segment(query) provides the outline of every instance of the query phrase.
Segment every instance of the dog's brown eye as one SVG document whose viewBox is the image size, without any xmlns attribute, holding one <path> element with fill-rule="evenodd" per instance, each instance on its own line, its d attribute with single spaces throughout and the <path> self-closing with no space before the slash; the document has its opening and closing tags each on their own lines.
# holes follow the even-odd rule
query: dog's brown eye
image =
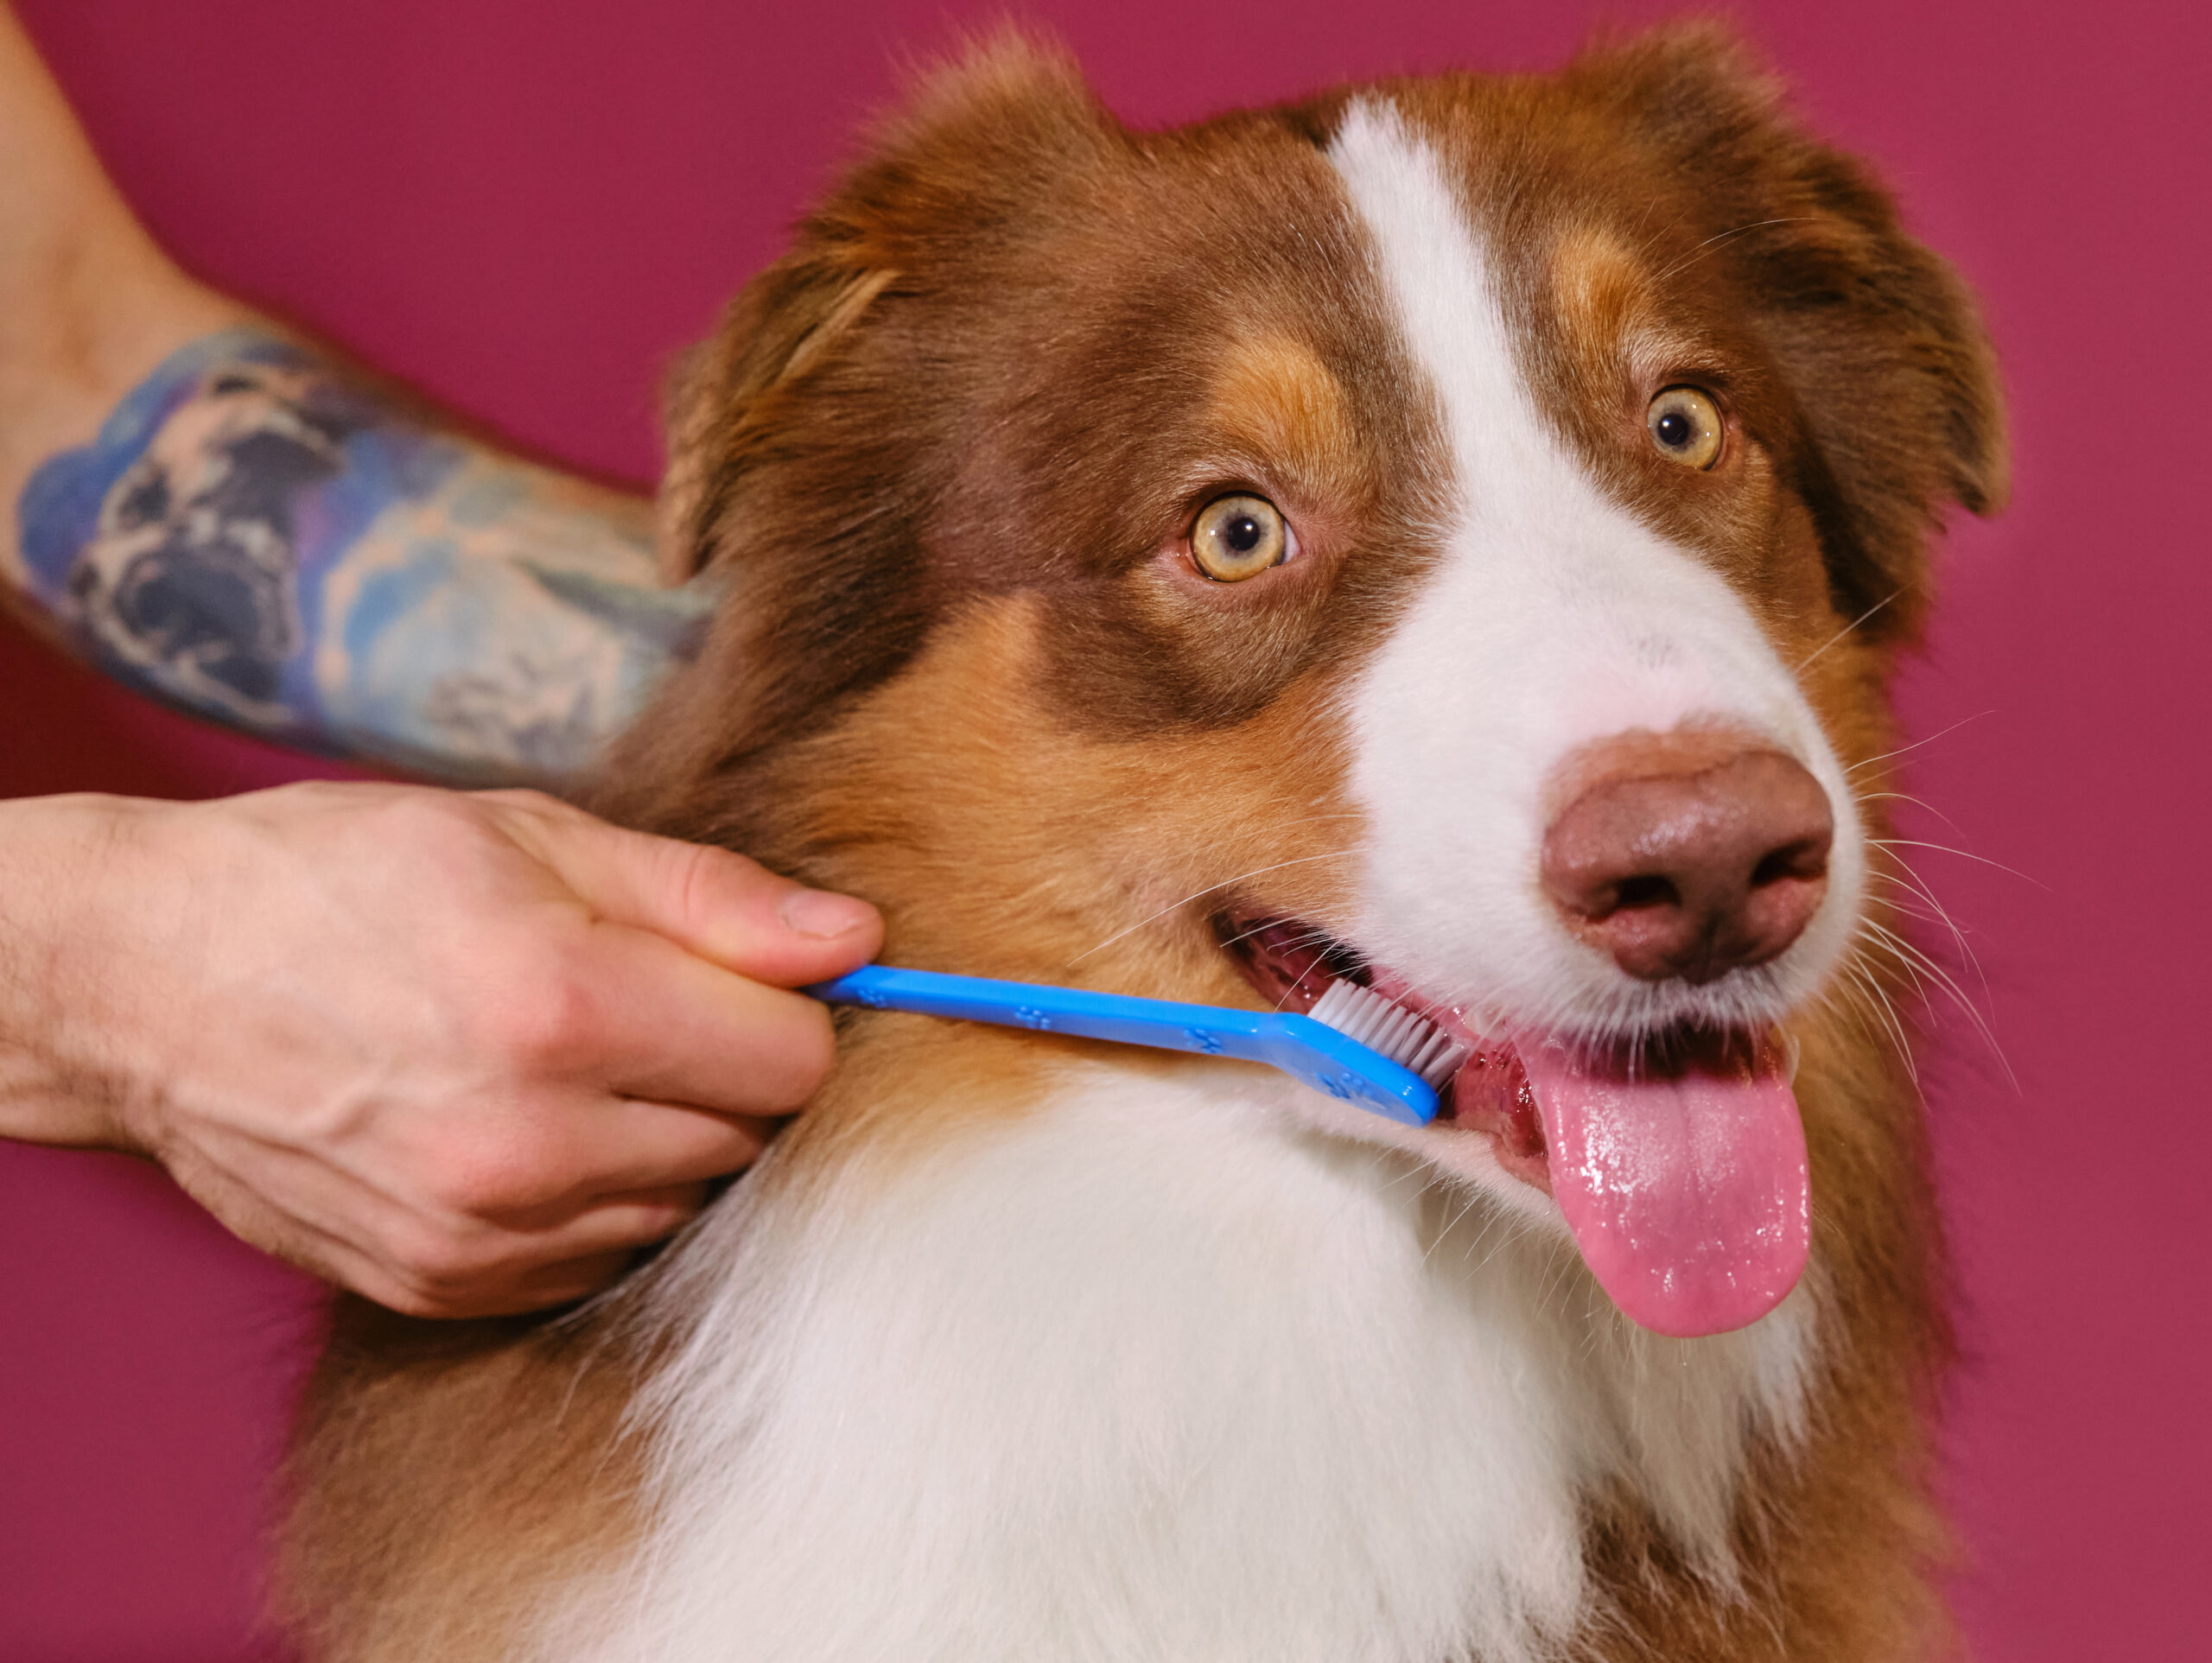
<svg viewBox="0 0 2212 1663">
<path fill-rule="evenodd" d="M 1243 581 L 1283 562 L 1291 549 L 1288 529 L 1276 506 L 1262 497 L 1238 494 L 1218 498 L 1201 510 L 1191 534 L 1192 557 L 1209 579 L 1224 582 Z"/>
<path fill-rule="evenodd" d="M 1647 409 L 1647 428 L 1658 452 L 1669 459 L 1700 470 L 1712 468 L 1721 453 L 1726 425 L 1713 400 L 1695 388 L 1678 386 L 1663 390 L 1652 400 Z"/>
</svg>

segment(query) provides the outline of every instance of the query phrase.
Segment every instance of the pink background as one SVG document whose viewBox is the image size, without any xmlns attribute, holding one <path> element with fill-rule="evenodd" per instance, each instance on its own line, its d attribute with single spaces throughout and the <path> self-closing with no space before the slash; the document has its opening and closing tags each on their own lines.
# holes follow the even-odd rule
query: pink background
<svg viewBox="0 0 2212 1663">
<path fill-rule="evenodd" d="M 1983 1003 L 2018 1086 L 1951 1014 L 1929 1076 L 1969 1352 L 1949 1414 L 1950 1480 L 1970 1555 L 1957 1596 L 1978 1652 L 1994 1660 L 2204 1657 L 2209 1323 L 2183 1270 L 2200 1245 L 2211 1139 L 2203 1091 L 2206 756 L 2212 562 L 2204 534 L 2207 214 L 2212 208 L 2211 33 L 2200 4 L 1859 3 L 1750 6 L 1741 14 L 1825 132 L 1879 159 L 1919 226 L 1981 289 L 2005 361 L 2018 428 L 2018 500 L 2003 521 L 1958 529 L 1940 627 L 1910 683 L 1916 790 L 1945 814 L 1914 832 L 1980 859 L 1923 850 L 1921 869 L 1972 932 L 1988 982 Z M 125 190 L 169 244 L 202 273 L 296 315 L 534 447 L 630 479 L 652 473 L 656 369 L 759 262 L 893 82 L 893 65 L 999 6 L 878 3 L 742 6 L 714 0 L 392 0 L 348 8 L 254 0 L 20 0 Z M 249 1657 L 261 1482 L 309 1321 L 310 1290 L 221 1236 L 149 1171 L 111 1158 L 0 1149 L 0 1654 L 21 1663 Z M 1107 98 L 1128 118 L 1158 123 L 1382 71 L 1555 64 L 1597 21 L 1661 15 L 1645 4 L 1122 3 L 1030 6 L 1078 48 Z M 298 763 L 155 712 L 0 632 L 0 793 L 93 787 L 187 796 L 233 790 L 306 772 Z"/>
</svg>

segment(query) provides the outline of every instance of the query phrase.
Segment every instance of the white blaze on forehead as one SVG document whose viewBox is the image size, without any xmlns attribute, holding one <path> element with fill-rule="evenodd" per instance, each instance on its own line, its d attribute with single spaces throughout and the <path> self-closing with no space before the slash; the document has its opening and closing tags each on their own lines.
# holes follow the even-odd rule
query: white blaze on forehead
<svg viewBox="0 0 2212 1663">
<path fill-rule="evenodd" d="M 1471 1002 L 1497 1020 L 1582 1031 L 1637 1028 L 1693 1014 L 1764 1022 L 1809 993 L 1841 951 L 1856 911 L 1862 852 L 1845 779 L 1808 704 L 1742 601 L 1708 565 L 1654 532 L 1601 492 L 1545 422 L 1526 383 L 1478 228 L 1434 154 L 1387 104 L 1351 107 L 1329 152 L 1371 247 L 1407 353 L 1427 380 L 1450 457 L 1440 559 L 1350 695 L 1355 788 L 1373 827 L 1359 946 L 1435 994 Z M 1701 990 L 1631 982 L 1599 954 L 1567 936 L 1538 889 L 1543 781 L 1563 758 L 1586 743 L 1629 729 L 1662 731 L 1690 720 L 1723 720 L 1760 734 L 1808 766 L 1828 791 L 1839 822 L 1828 900 L 1797 945 L 1771 965 Z"/>
</svg>

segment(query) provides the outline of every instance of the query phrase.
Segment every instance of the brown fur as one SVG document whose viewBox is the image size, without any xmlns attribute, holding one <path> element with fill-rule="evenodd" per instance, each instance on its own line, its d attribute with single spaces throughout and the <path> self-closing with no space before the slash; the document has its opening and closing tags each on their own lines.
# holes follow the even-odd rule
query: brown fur
<svg viewBox="0 0 2212 1663">
<path fill-rule="evenodd" d="M 295 1497 L 279 1562 L 279 1615 L 314 1658 L 336 1663 L 385 1660 L 506 1658 L 545 1581 L 598 1563 L 634 1535 L 635 1450 L 619 1433 L 642 1359 L 610 1344 L 607 1336 L 522 1319 L 442 1324 L 403 1317 L 346 1297 L 341 1303 L 298 1425 L 286 1483 Z"/>
<path fill-rule="evenodd" d="M 671 687 L 610 766 L 597 806 L 629 823 L 731 847 L 884 907 L 892 961 L 1224 1002 L 1249 1000 L 1207 927 L 1241 882 L 1273 909 L 1327 924 L 1344 911 L 1353 820 L 1330 699 L 1433 560 L 1434 418 L 1376 318 L 1373 282 L 1318 149 L 1349 94 L 1150 136 L 1115 124 L 1060 58 L 1011 47 L 936 82 L 745 293 L 680 377 L 664 520 L 671 570 L 721 566 L 735 587 L 701 663 Z M 1946 499 L 1985 511 L 2003 495 L 2002 443 L 1989 351 L 1956 279 L 1909 238 L 1863 168 L 1802 134 L 1724 36 L 1687 29 L 1591 55 L 1555 79 L 1446 78 L 1385 89 L 1450 163 L 1508 261 L 1503 279 L 1546 416 L 1611 494 L 1729 577 L 1803 682 L 1844 764 L 1874 773 L 1896 743 L 1885 684 L 1924 607 L 1928 536 Z M 1707 1586 L 1631 1495 L 1593 1498 L 1588 1541 L 1605 1606 L 1575 1649 L 1586 1659 L 1891 1659 L 1921 1655 L 1945 1633 L 1930 1578 L 1944 1536 L 1927 1493 L 1925 1405 L 1948 1345 L 1917 1101 L 1886 1030 L 1846 1000 L 1797 1023 L 1827 1336 L 1807 1450 L 1758 1456 L 1739 1507 L 1740 1599 Z M 351 1310 L 316 1379 L 296 1461 L 290 1584 L 324 1658 L 498 1658 L 549 1571 L 606 1560 L 637 1528 L 622 1407 L 645 1364 L 617 1299 L 577 1322 L 441 1330 Z M 874 1014 L 846 1019 L 844 1065 L 779 1156 L 787 1176 L 858 1142 L 887 1160 L 947 1114 L 1018 1113 L 1039 1056 L 1070 1044 Z M 1224 590 L 1175 565 L 1195 509 L 1224 490 L 1256 490 L 1284 505 L 1307 545 L 1279 581 Z M 1688 376 L 1716 388 L 1732 429 L 1723 463 L 1693 479 L 1642 441 L 1650 392 Z M 1858 971 L 1904 1004 L 1903 966 L 1870 954 Z"/>
</svg>

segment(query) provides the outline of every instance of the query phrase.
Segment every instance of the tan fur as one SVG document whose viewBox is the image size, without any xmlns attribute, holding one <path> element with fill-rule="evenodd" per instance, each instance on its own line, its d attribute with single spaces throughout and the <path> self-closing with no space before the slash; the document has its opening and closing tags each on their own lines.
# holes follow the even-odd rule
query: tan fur
<svg viewBox="0 0 2212 1663">
<path fill-rule="evenodd" d="M 1349 401 L 1336 377 L 1312 349 L 1294 338 L 1272 337 L 1236 343 L 1215 372 L 1207 417 L 1232 446 L 1264 459 L 1302 488 L 1302 494 L 1320 500 L 1358 498 L 1376 488 L 1369 456 L 1355 432 Z"/>
<path fill-rule="evenodd" d="M 635 1449 L 620 1432 L 641 1362 L 604 1330 L 546 1326 L 539 1320 L 437 1323 L 406 1318 L 346 1298 L 307 1397 L 283 1482 L 293 1501 L 279 1565 L 280 1615 L 316 1659 L 339 1663 L 509 1658 L 548 1581 L 602 1561 L 634 1537 Z"/>
<path fill-rule="evenodd" d="M 1368 284 L 1349 225 L 1329 220 L 1317 151 L 1345 94 L 1160 136 L 1122 130 L 1057 57 L 1011 47 L 932 85 L 679 376 L 664 554 L 675 572 L 719 562 L 734 585 L 707 652 L 624 744 L 597 804 L 626 822 L 728 846 L 884 907 L 889 961 L 1219 1002 L 1250 1002 L 1208 924 L 1239 894 L 1326 925 L 1344 912 L 1357 837 L 1334 696 L 1431 558 L 1417 480 L 1438 440 L 1386 338 L 1312 300 Z M 1885 688 L 1924 608 L 1927 537 L 1945 498 L 1986 510 L 2005 488 L 1993 368 L 1968 301 L 1857 165 L 1803 136 L 1726 39 L 1692 29 L 1589 57 L 1557 79 L 1396 83 L 1389 92 L 1452 158 L 1499 247 L 1522 251 L 1504 277 L 1545 412 L 1605 488 L 1725 573 L 1802 681 L 1844 764 L 1876 792 L 1897 740 Z M 1802 1455 L 1759 1454 L 1738 1510 L 1741 1590 L 1707 1586 L 1632 1496 L 1593 1498 L 1587 1544 L 1604 1596 L 1574 1654 L 1596 1659 L 1901 1659 L 1928 1654 L 1947 1632 L 1932 1580 L 1945 1540 L 1927 1488 L 1926 1406 L 1948 1347 L 1918 1103 L 1892 1033 L 1848 987 L 1796 1022 L 1822 1308 L 1834 1317 Z M 638 1529 L 623 1408 L 647 1364 L 620 1295 L 577 1320 L 439 1330 L 353 1311 L 319 1373 L 296 1459 L 289 1580 L 316 1656 L 356 1663 L 506 1656 L 515 1620 L 566 1569 L 611 1562 Z M 964 1116 L 1019 1114 L 1040 1068 L 1072 1042 L 862 1012 L 842 1017 L 842 1069 L 786 1141 L 771 1182 L 796 1183 L 854 1151 L 895 1163 Z M 1277 496 L 1311 536 L 1299 568 L 1240 595 L 1179 575 L 1177 543 L 1202 501 L 1230 487 Z M 1643 406 L 1665 378 L 1720 363 L 1738 460 L 1692 486 L 1641 441 Z M 1297 224 L 1298 260 L 1160 276 L 1156 249 L 1207 245 L 1229 179 L 1240 224 Z M 1896 1007 L 1909 1006 L 1905 966 L 1870 948 L 1855 968 Z M 1118 298 L 1147 295 L 1141 387 Z"/>
</svg>

